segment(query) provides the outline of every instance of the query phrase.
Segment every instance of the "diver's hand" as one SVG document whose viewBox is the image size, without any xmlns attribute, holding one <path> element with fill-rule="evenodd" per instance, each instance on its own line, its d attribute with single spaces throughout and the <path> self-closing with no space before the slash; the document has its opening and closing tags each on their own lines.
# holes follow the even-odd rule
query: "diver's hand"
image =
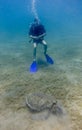
<svg viewBox="0 0 82 130">
<path fill-rule="evenodd" d="M 28 42 L 31 43 L 32 41 L 32 37 L 31 40 L 30 38 Z"/>
</svg>

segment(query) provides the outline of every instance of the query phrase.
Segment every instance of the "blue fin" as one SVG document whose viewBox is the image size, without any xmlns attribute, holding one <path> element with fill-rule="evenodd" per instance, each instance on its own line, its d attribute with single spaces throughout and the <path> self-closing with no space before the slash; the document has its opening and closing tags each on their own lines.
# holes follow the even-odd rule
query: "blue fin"
<svg viewBox="0 0 82 130">
<path fill-rule="evenodd" d="M 37 65 L 36 61 L 33 61 L 30 67 L 30 72 L 33 73 L 37 72 Z"/>
<path fill-rule="evenodd" d="M 46 54 L 45 56 L 48 63 L 53 64 L 54 64 L 54 62 L 52 58 L 48 55 Z"/>
</svg>

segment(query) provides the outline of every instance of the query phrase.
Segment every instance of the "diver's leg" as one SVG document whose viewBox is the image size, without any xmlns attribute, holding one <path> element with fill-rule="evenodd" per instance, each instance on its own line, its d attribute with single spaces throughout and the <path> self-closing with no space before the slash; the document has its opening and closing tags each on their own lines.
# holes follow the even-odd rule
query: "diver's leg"
<svg viewBox="0 0 82 130">
<path fill-rule="evenodd" d="M 35 43 L 32 45 L 34 46 L 33 55 L 33 59 L 35 62 L 36 58 L 36 52 L 37 44 Z"/>
<path fill-rule="evenodd" d="M 42 43 L 44 47 L 44 55 L 46 55 L 47 51 L 47 44 L 45 40 L 42 40 Z"/>
</svg>

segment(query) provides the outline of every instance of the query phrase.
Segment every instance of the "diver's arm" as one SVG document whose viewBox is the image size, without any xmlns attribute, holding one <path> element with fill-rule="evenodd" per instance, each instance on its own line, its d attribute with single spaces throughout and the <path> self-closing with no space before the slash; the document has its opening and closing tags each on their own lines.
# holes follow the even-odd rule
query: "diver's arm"
<svg viewBox="0 0 82 130">
<path fill-rule="evenodd" d="M 46 33 L 44 33 L 40 35 L 37 37 L 40 38 L 46 35 Z"/>
<path fill-rule="evenodd" d="M 34 36 L 30 35 L 29 37 L 33 39 L 38 39 L 39 37 L 38 36 Z"/>
<path fill-rule="evenodd" d="M 45 36 L 47 34 L 45 33 L 42 34 L 38 36 L 34 36 L 30 35 L 28 36 L 33 39 L 38 39 Z"/>
</svg>

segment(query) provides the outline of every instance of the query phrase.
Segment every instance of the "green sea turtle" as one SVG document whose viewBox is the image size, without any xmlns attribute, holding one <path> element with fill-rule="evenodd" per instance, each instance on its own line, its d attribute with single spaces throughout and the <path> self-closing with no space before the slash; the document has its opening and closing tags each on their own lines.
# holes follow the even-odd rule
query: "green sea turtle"
<svg viewBox="0 0 82 130">
<path fill-rule="evenodd" d="M 50 110 L 48 111 L 54 114 L 62 114 L 62 112 L 63 112 L 61 108 L 58 104 L 57 100 L 54 100 L 54 98 L 52 96 L 46 95 L 42 93 L 30 93 L 32 94 L 28 94 L 28 96 L 26 98 L 26 102 L 27 108 L 28 106 L 31 111 L 40 112 L 44 110 Z"/>
</svg>

